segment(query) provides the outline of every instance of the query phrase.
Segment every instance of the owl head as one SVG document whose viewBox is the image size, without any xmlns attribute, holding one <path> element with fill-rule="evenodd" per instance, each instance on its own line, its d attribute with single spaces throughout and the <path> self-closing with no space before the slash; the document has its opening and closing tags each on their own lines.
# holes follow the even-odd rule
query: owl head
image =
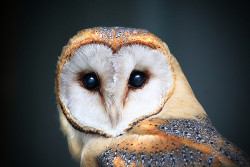
<svg viewBox="0 0 250 167">
<path fill-rule="evenodd" d="M 141 121 L 148 118 L 157 117 L 165 119 L 172 118 L 196 118 L 196 116 L 206 117 L 206 113 L 196 99 L 177 61 L 170 52 L 166 44 L 157 37 L 146 30 L 120 27 L 98 27 L 81 31 L 71 39 L 68 44 L 64 48 L 61 56 L 58 61 L 57 70 L 56 86 L 58 105 L 63 130 L 69 138 L 69 145 L 74 154 L 78 155 L 84 142 L 88 139 L 88 133 L 98 137 L 114 137 L 124 135 Z"/>
<path fill-rule="evenodd" d="M 81 31 L 70 40 L 63 50 L 57 66 L 56 88 L 61 127 L 68 140 L 69 149 L 74 158 L 80 162 L 81 166 L 188 166 L 250 166 L 250 157 L 232 143 L 221 136 L 212 125 L 200 103 L 196 99 L 190 86 L 177 61 L 170 52 L 166 44 L 157 37 L 145 30 L 120 27 L 98 27 Z"/>
</svg>

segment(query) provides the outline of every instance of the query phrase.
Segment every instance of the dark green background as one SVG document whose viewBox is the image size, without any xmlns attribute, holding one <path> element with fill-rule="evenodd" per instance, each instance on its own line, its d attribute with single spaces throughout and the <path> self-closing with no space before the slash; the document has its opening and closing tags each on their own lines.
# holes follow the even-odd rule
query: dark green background
<svg viewBox="0 0 250 167">
<path fill-rule="evenodd" d="M 178 60 L 196 95 L 219 132 L 248 153 L 250 153 L 250 127 L 249 92 L 250 52 L 249 48 L 250 40 L 249 28 L 250 18 L 250 7 L 246 1 L 231 2 L 227 1 L 196 1 L 136 0 L 112 1 L 108 0 L 96 1 L 71 0 L 41 1 L 8 1 L 7 5 L 2 5 L 2 29 L 2 36 L 8 38 L 1 38 L 4 43 L 1 62 L 2 66 L 4 101 L 6 109 L 2 110 L 1 118 L 5 159 L 10 166 L 62 167 L 79 166 L 71 157 L 68 151 L 66 140 L 60 130 L 54 90 L 56 63 L 63 46 L 67 44 L 68 39 L 80 30 L 96 26 L 124 26 L 148 29 L 167 43 L 171 51 Z"/>
</svg>

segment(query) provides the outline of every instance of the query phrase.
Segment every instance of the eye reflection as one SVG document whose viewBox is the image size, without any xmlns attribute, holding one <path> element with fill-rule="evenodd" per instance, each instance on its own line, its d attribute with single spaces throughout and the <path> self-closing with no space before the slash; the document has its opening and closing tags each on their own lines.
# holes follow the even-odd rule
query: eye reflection
<svg viewBox="0 0 250 167">
<path fill-rule="evenodd" d="M 89 90 L 93 90 L 99 87 L 100 83 L 99 85 L 99 80 L 97 76 L 94 72 L 90 72 L 92 73 L 89 73 L 85 75 L 84 76 L 82 80 L 82 82 L 85 88 Z"/>
<path fill-rule="evenodd" d="M 143 86 L 145 84 L 146 80 L 146 74 L 144 72 L 138 71 L 133 71 L 130 76 L 129 81 L 129 85 L 135 88 L 139 88 Z"/>
</svg>

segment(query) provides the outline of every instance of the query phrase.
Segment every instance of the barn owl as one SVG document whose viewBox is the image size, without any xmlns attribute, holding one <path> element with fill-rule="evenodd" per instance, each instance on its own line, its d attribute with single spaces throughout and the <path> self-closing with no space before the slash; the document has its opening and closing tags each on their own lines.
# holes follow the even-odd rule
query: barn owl
<svg viewBox="0 0 250 167">
<path fill-rule="evenodd" d="M 170 52 L 167 45 L 160 39 L 146 30 L 140 29 L 120 27 L 97 27 L 83 30 L 69 40 L 68 44 L 63 49 L 57 65 L 56 90 L 61 128 L 67 138 L 70 153 L 83 167 L 106 166 L 250 166 L 249 156 L 238 148 L 232 143 L 220 135 L 212 124 L 203 108 L 196 98 L 177 60 Z"/>
</svg>

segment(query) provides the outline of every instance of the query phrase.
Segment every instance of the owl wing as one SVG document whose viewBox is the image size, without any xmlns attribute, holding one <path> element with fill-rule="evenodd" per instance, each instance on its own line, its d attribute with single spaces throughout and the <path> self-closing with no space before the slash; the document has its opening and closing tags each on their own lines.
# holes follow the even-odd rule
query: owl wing
<svg viewBox="0 0 250 167">
<path fill-rule="evenodd" d="M 171 119 L 163 120 L 154 118 L 142 121 L 134 126 L 128 133 L 128 137 L 120 139 L 119 142 L 109 147 L 97 157 L 97 159 L 99 166 L 250 166 L 250 160 L 248 155 L 239 149 L 226 139 L 219 134 L 209 120 L 206 118 L 197 117 L 197 119 Z"/>
</svg>

